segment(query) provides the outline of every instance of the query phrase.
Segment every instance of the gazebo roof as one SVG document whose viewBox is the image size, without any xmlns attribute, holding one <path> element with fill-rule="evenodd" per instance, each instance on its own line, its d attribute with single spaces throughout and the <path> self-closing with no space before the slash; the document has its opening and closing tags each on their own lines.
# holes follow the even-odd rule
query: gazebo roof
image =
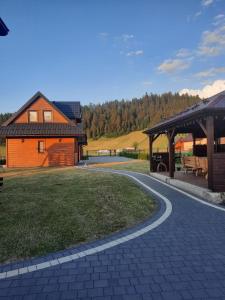
<svg viewBox="0 0 225 300">
<path fill-rule="evenodd" d="M 153 127 L 148 129 L 143 132 L 149 134 L 155 134 L 164 133 L 172 128 L 176 128 L 177 132 L 195 132 L 196 130 L 200 131 L 193 122 L 197 119 L 209 115 L 213 115 L 216 113 L 223 113 L 225 117 L 225 91 L 223 91 L 209 98 L 205 99 L 198 103 L 179 113 L 170 118 L 163 121 L 159 123 Z M 202 132 L 197 132 L 199 137 L 202 137 Z"/>
</svg>

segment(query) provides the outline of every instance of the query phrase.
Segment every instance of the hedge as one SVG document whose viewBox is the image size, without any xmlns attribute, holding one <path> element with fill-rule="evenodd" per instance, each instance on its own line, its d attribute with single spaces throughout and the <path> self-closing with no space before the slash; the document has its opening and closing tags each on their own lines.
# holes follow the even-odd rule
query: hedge
<svg viewBox="0 0 225 300">
<path fill-rule="evenodd" d="M 148 153 L 142 152 L 131 152 L 123 151 L 119 153 L 119 156 L 121 156 L 133 159 L 137 159 L 148 160 Z"/>
</svg>

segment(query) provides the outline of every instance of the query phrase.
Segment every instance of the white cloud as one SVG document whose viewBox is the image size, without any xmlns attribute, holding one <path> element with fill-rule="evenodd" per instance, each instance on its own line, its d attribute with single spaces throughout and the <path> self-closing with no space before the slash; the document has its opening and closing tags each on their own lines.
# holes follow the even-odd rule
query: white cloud
<svg viewBox="0 0 225 300">
<path fill-rule="evenodd" d="M 207 70 L 203 71 L 200 72 L 195 74 L 195 77 L 202 78 L 206 78 L 216 76 L 218 74 L 225 73 L 225 67 L 219 67 L 217 68 L 211 68 Z"/>
<path fill-rule="evenodd" d="M 144 51 L 142 50 L 139 50 L 135 51 L 131 51 L 126 54 L 126 56 L 139 56 L 144 54 Z"/>
<path fill-rule="evenodd" d="M 160 73 L 175 73 L 188 68 L 190 66 L 190 62 L 185 61 L 180 59 L 169 59 L 167 60 L 166 60 L 161 64 L 157 68 Z"/>
<path fill-rule="evenodd" d="M 198 55 L 207 56 L 217 56 L 223 53 L 224 53 L 225 47 L 225 25 L 221 25 L 223 26 L 218 26 L 215 30 L 211 31 L 204 31 L 202 35 L 202 36 L 197 52 Z"/>
<path fill-rule="evenodd" d="M 213 18 L 216 20 L 218 20 L 225 17 L 225 15 L 224 14 L 220 14 L 216 16 Z"/>
<path fill-rule="evenodd" d="M 202 47 L 202 46 L 198 48 L 197 54 L 201 56 L 218 56 L 221 52 L 221 51 L 220 47 Z"/>
<path fill-rule="evenodd" d="M 180 91 L 179 92 L 180 95 L 184 94 L 188 94 L 194 96 L 199 95 L 200 98 L 207 98 L 225 90 L 225 80 L 215 80 L 210 86 L 210 84 L 205 86 L 201 89 L 183 89 Z"/>
<path fill-rule="evenodd" d="M 101 37 L 108 37 L 109 35 L 109 33 L 105 32 L 100 32 L 99 35 Z"/>
<path fill-rule="evenodd" d="M 185 48 L 182 48 L 178 50 L 176 54 L 176 57 L 181 57 L 182 58 L 186 57 L 191 56 L 191 51 L 190 50 Z"/>
<path fill-rule="evenodd" d="M 142 85 L 147 86 L 151 86 L 152 85 L 152 81 L 144 81 L 143 80 Z"/>
<path fill-rule="evenodd" d="M 194 17 L 196 18 L 200 16 L 201 14 L 202 16 L 202 11 L 199 11 L 195 13 Z"/>
<path fill-rule="evenodd" d="M 216 26 L 218 26 L 224 23 L 225 23 L 225 15 L 224 14 L 220 14 L 216 16 L 215 15 L 213 25 Z"/>
<path fill-rule="evenodd" d="M 202 39 L 202 44 L 205 45 L 216 45 L 214 44 L 224 45 L 225 43 L 225 26 L 222 26 L 213 31 L 207 31 L 203 32 Z"/>
<path fill-rule="evenodd" d="M 129 41 L 129 40 L 134 38 L 134 35 L 132 34 L 124 34 L 121 36 L 123 41 L 125 42 Z"/>
<path fill-rule="evenodd" d="M 212 4 L 214 0 L 202 0 L 201 5 L 202 3 L 202 6 L 206 7 Z"/>
</svg>

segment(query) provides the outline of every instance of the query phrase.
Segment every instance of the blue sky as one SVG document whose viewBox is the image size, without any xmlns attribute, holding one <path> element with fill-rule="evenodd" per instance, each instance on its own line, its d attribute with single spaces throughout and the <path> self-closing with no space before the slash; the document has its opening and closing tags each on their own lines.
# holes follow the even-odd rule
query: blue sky
<svg viewBox="0 0 225 300">
<path fill-rule="evenodd" d="M 7 37 L 0 37 L 0 112 L 15 111 L 38 90 L 42 91 L 50 100 L 80 100 L 82 104 L 94 103 L 123 98 L 128 99 L 141 96 L 146 92 L 161 93 L 169 91 L 176 92 L 185 88 L 202 90 L 206 85 L 210 85 L 211 91 L 225 85 L 225 0 L 219 0 L 153 0 L 32 0 L 0 0 L 0 16 L 11 31 Z"/>
</svg>

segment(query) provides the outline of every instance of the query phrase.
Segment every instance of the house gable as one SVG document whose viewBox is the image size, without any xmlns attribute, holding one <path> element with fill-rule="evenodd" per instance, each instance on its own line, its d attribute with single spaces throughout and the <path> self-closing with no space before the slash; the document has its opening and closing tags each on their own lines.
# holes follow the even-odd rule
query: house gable
<svg viewBox="0 0 225 300">
<path fill-rule="evenodd" d="M 35 102 L 26 108 L 24 112 L 19 115 L 14 121 L 14 123 L 29 123 L 29 116 L 28 118 L 29 111 L 36 111 L 38 116 L 38 123 L 44 123 L 44 111 L 51 111 L 52 113 L 52 123 L 69 123 L 68 120 L 49 103 L 42 97 L 39 97 Z"/>
<path fill-rule="evenodd" d="M 66 124 L 70 123 L 70 121 L 68 117 L 62 112 L 51 102 L 42 94 L 38 92 L 20 108 L 18 112 L 17 112 L 7 121 L 3 124 L 3 126 L 7 126 L 10 124 L 17 123 L 15 124 L 24 123 L 29 123 L 29 111 L 35 111 L 37 114 L 37 123 L 44 123 L 44 112 L 47 111 L 47 112 L 51 111 L 52 113 L 52 119 L 51 123 L 62 123 Z"/>
</svg>

